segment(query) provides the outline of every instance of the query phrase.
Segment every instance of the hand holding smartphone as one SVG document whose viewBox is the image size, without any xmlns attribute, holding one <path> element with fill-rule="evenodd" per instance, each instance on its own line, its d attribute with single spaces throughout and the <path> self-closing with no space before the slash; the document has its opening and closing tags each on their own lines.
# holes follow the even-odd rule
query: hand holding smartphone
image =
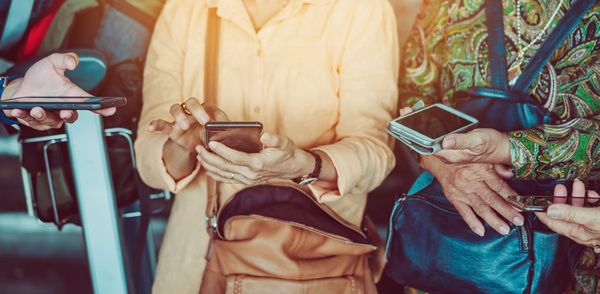
<svg viewBox="0 0 600 294">
<path fill-rule="evenodd" d="M 454 133 L 465 132 L 475 127 L 478 123 L 477 119 L 450 107 L 442 104 L 436 104 L 423 108 L 391 121 L 386 129 L 389 133 L 412 149 L 421 154 L 432 154 L 442 149 L 441 144 L 445 136 Z"/>
<path fill-rule="evenodd" d="M 263 125 L 259 122 L 216 122 L 209 122 L 204 126 L 205 130 L 205 143 L 207 150 L 211 150 L 208 146 L 209 141 L 214 141 L 219 142 L 233 149 L 247 153 L 257 153 L 261 151 L 263 146 L 260 140 L 262 133 Z"/>
</svg>

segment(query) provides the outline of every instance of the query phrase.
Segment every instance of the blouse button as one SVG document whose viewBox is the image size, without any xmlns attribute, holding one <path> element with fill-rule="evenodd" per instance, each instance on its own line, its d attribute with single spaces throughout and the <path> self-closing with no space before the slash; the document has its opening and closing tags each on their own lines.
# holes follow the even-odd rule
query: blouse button
<svg viewBox="0 0 600 294">
<path fill-rule="evenodd" d="M 261 111 L 261 107 L 258 106 L 254 108 L 254 112 L 256 113 L 260 113 Z"/>
</svg>

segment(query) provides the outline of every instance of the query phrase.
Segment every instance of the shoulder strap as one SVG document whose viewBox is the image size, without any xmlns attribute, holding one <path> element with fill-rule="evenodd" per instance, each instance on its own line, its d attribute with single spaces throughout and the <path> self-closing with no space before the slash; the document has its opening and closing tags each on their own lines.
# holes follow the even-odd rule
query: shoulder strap
<svg viewBox="0 0 600 294">
<path fill-rule="evenodd" d="M 488 34 L 488 56 L 490 71 L 492 88 L 503 90 L 508 90 L 507 59 L 504 38 L 503 9 L 501 0 L 485 0 L 486 23 Z"/>
<path fill-rule="evenodd" d="M 207 27 L 205 45 L 205 61 L 204 84 L 204 100 L 214 99 L 216 95 L 217 76 L 218 75 L 216 63 L 218 59 L 218 47 L 220 39 L 220 21 L 217 15 L 216 8 L 208 8 Z M 207 178 L 207 204 L 206 209 L 207 225 L 216 214 L 218 205 L 216 183 L 211 178 Z"/>
<path fill-rule="evenodd" d="M 595 4 L 596 0 L 579 0 L 573 5 L 561 19 L 531 60 L 529 64 L 523 73 L 519 77 L 512 89 L 515 91 L 524 92 L 528 90 L 534 80 L 547 62 L 569 34 L 587 11 Z M 494 2 L 497 0 L 490 0 L 485 3 L 490 2 Z"/>
<path fill-rule="evenodd" d="M 23 36 L 27 28 L 31 16 L 34 3 L 34 0 L 12 0 L 10 4 L 4 27 L 0 41 L 0 51 L 5 51 L 17 43 Z"/>
</svg>

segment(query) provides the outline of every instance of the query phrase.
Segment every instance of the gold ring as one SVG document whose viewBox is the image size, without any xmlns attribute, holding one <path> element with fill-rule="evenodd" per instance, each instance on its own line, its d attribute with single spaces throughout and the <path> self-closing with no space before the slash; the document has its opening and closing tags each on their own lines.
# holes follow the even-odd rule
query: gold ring
<svg viewBox="0 0 600 294">
<path fill-rule="evenodd" d="M 188 115 L 192 115 L 192 114 L 188 108 L 185 102 L 181 104 L 181 106 L 183 110 L 184 113 Z"/>
</svg>

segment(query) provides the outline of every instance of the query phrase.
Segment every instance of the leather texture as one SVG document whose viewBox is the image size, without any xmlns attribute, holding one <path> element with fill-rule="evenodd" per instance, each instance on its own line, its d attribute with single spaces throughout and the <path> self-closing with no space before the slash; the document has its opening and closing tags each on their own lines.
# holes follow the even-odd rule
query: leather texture
<svg viewBox="0 0 600 294">
<path fill-rule="evenodd" d="M 372 244 L 362 229 L 343 222 L 328 208 L 319 204 L 310 196 L 295 187 L 259 185 L 245 189 L 237 193 L 218 211 L 218 238 L 215 242 L 212 257 L 207 264 L 202 283 L 200 293 L 288 293 L 292 294 L 309 293 L 376 293 L 375 282 L 375 275 L 381 272 L 383 264 L 373 268 L 372 264 L 378 259 L 377 247 Z"/>
<path fill-rule="evenodd" d="M 470 230 L 448 200 L 444 197 L 441 186 L 435 180 L 431 185 L 415 194 L 404 197 L 397 202 L 392 215 L 393 226 L 388 244 L 388 266 L 385 273 L 397 283 L 434 293 L 561 293 L 567 287 L 574 269 L 584 248 L 570 240 L 551 231 L 531 214 L 526 214 L 525 231 L 511 224 L 510 233 L 503 237 L 486 224 L 486 234 L 481 238 Z M 523 186 L 520 192 L 524 193 L 530 190 L 526 184 L 516 182 L 511 185 L 515 187 Z M 549 188 L 554 184 L 544 185 Z"/>
</svg>

